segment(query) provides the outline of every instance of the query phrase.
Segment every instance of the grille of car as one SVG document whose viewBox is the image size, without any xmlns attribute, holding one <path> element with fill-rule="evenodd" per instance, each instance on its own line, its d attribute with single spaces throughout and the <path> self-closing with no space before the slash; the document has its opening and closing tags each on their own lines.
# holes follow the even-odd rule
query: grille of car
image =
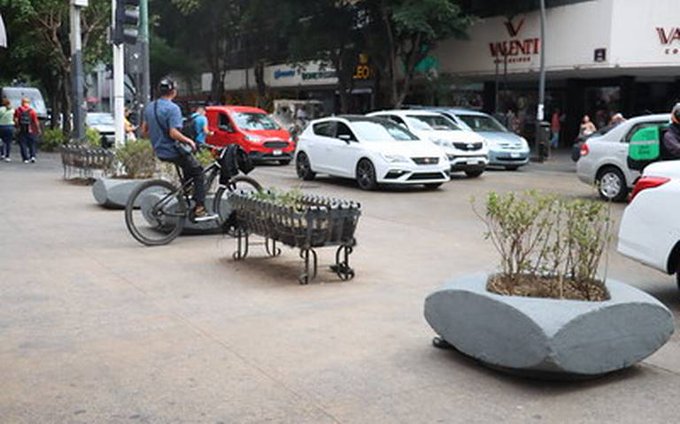
<svg viewBox="0 0 680 424">
<path fill-rule="evenodd" d="M 408 178 L 408 180 L 413 181 L 425 180 L 440 179 L 445 178 L 444 174 L 439 172 L 435 172 L 437 173 L 415 173 Z"/>
<path fill-rule="evenodd" d="M 288 143 L 284 141 L 268 141 L 263 143 L 264 147 L 269 148 L 275 149 L 279 149 L 288 147 Z"/>
<path fill-rule="evenodd" d="M 419 157 L 411 159 L 418 165 L 435 165 L 439 163 L 439 158 L 437 157 Z"/>
<path fill-rule="evenodd" d="M 465 151 L 474 151 L 479 150 L 482 148 L 483 144 L 481 143 L 453 143 L 454 147 L 457 149 Z"/>
</svg>

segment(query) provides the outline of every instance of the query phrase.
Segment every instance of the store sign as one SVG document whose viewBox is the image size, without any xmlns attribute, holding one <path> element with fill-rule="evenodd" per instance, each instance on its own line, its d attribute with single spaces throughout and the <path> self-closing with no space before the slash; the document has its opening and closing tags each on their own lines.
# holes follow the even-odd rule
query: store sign
<svg viewBox="0 0 680 424">
<path fill-rule="evenodd" d="M 660 42 L 665 48 L 665 54 L 670 55 L 676 55 L 680 54 L 680 27 L 668 28 L 661 27 L 657 27 L 656 29 Z"/>
<path fill-rule="evenodd" d="M 332 70 L 327 70 L 323 71 L 302 72 L 302 81 L 317 80 L 331 79 L 337 77 L 336 71 Z"/>
<path fill-rule="evenodd" d="M 355 67 L 355 71 L 352 77 L 355 80 L 367 80 L 372 79 L 373 73 L 369 64 L 369 55 L 361 53 L 359 57 L 357 66 Z"/>
<path fill-rule="evenodd" d="M 503 63 L 507 57 L 507 63 L 515 63 L 530 62 L 533 56 L 540 54 L 540 38 L 536 37 L 521 38 L 520 34 L 524 25 L 524 17 L 519 22 L 515 22 L 508 20 L 504 23 L 510 39 L 489 43 L 490 53 L 497 63 Z"/>
<path fill-rule="evenodd" d="M 287 78 L 291 78 L 295 76 L 296 74 L 295 70 L 291 69 L 276 69 L 274 72 L 274 79 L 279 80 L 277 79 Z"/>
</svg>

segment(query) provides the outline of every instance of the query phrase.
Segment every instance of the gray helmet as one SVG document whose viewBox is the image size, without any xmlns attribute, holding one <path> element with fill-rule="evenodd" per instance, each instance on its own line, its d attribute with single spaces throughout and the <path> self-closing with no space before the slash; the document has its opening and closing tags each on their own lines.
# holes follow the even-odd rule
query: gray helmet
<svg viewBox="0 0 680 424">
<path fill-rule="evenodd" d="M 671 112 L 672 118 L 676 123 L 680 123 L 680 102 L 678 103 L 676 103 Z"/>
</svg>

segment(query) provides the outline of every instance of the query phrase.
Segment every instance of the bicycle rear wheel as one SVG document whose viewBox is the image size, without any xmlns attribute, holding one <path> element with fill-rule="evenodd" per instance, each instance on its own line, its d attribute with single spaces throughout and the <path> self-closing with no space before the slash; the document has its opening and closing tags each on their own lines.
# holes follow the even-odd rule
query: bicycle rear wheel
<svg viewBox="0 0 680 424">
<path fill-rule="evenodd" d="M 262 187 L 257 181 L 250 177 L 242 175 L 239 175 L 232 178 L 227 186 L 222 186 L 217 192 L 213 204 L 213 210 L 219 217 L 219 222 L 224 231 L 231 234 L 235 223 L 233 217 L 233 208 L 232 208 L 228 198 L 228 193 L 240 191 L 246 192 L 257 191 L 261 191 Z"/>
<path fill-rule="evenodd" d="M 188 207 L 185 200 L 180 191 L 172 184 L 163 180 L 154 180 L 144 183 L 135 189 L 128 200 L 125 211 L 125 219 L 128 230 L 135 239 L 146 246 L 158 246 L 168 244 L 181 233 L 188 213 Z"/>
</svg>

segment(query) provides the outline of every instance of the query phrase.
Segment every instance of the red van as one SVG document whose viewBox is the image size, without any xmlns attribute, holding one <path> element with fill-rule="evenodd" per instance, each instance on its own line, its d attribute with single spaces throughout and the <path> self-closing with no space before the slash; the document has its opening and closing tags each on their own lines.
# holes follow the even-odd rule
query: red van
<svg viewBox="0 0 680 424">
<path fill-rule="evenodd" d="M 223 146 L 231 144 L 237 144 L 243 148 L 255 162 L 278 162 L 284 165 L 289 164 L 292 160 L 295 148 L 295 144 L 289 132 L 283 128 L 262 109 L 245 106 L 211 106 L 206 108 L 209 130 L 215 134 L 208 136 L 207 142 L 214 145 Z"/>
</svg>

